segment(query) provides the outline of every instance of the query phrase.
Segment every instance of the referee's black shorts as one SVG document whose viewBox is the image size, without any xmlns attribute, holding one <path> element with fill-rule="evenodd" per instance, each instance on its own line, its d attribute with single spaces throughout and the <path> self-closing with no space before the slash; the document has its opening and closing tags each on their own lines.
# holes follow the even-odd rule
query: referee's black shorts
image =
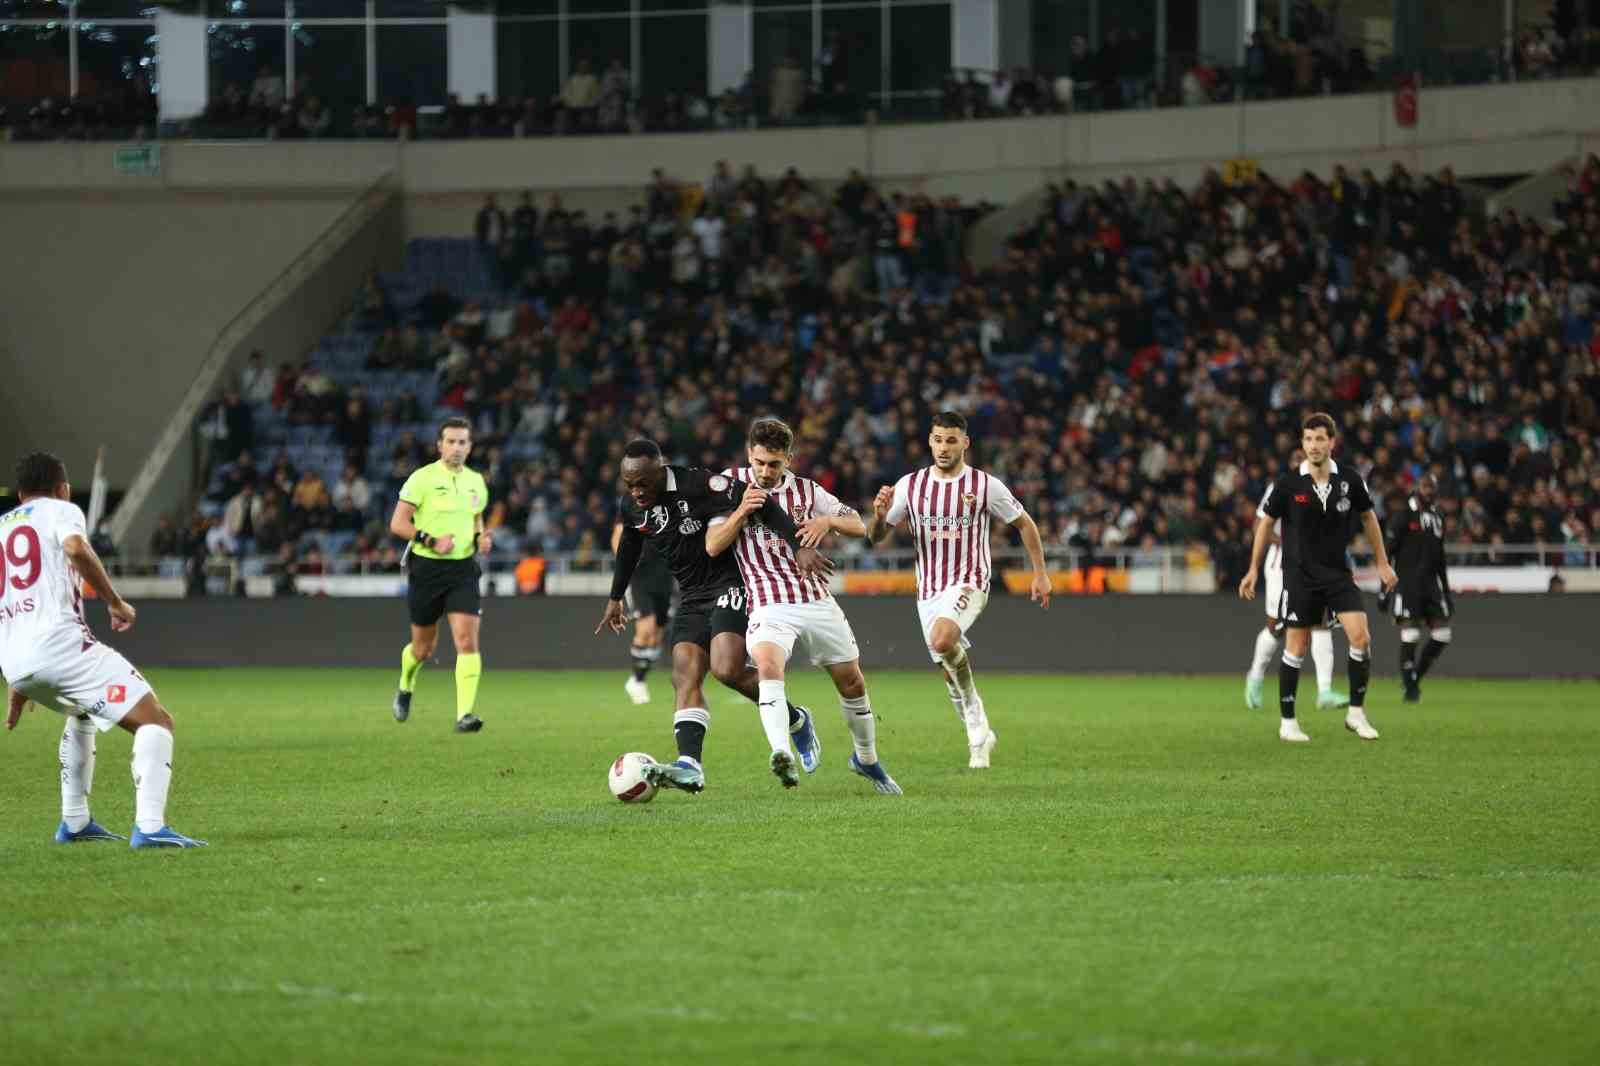
<svg viewBox="0 0 1600 1066">
<path fill-rule="evenodd" d="M 411 624 L 422 627 L 435 625 L 444 613 L 481 615 L 479 584 L 481 571 L 476 559 L 440 560 L 413 555 L 407 560 L 408 578 L 408 606 Z"/>
<path fill-rule="evenodd" d="M 1326 625 L 1330 616 L 1363 610 L 1360 593 L 1352 575 L 1332 582 L 1313 584 L 1295 575 L 1286 573 L 1277 618 L 1280 623 L 1291 628 L 1311 628 Z"/>
</svg>

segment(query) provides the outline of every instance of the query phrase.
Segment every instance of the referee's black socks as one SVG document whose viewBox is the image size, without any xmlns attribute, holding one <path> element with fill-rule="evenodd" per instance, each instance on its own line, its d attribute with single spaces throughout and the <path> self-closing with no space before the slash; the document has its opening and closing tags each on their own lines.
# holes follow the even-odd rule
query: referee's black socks
<svg viewBox="0 0 1600 1066">
<path fill-rule="evenodd" d="M 1279 683 L 1280 714 L 1282 719 L 1294 719 L 1296 715 L 1296 697 L 1303 657 L 1294 655 L 1285 650 L 1280 660 Z"/>
<path fill-rule="evenodd" d="M 1348 662 L 1348 672 L 1350 690 L 1349 697 L 1349 707 L 1356 709 L 1363 709 L 1365 696 L 1369 685 L 1371 664 L 1368 650 L 1351 647 Z"/>
</svg>

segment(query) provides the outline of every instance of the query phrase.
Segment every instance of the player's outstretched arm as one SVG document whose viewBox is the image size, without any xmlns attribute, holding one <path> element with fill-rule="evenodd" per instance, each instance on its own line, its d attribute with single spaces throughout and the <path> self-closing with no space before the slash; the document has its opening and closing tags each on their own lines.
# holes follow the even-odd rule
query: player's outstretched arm
<svg viewBox="0 0 1600 1066">
<path fill-rule="evenodd" d="M 1254 533 L 1250 560 L 1246 573 L 1239 584 L 1239 594 L 1242 599 L 1249 600 L 1254 599 L 1260 568 L 1267 548 L 1272 538 L 1272 528 L 1276 519 L 1266 515 L 1260 515 L 1257 521 Z"/>
<path fill-rule="evenodd" d="M 1384 543 L 1383 532 L 1374 512 L 1370 509 L 1362 513 L 1363 528 L 1377 564 L 1381 586 L 1385 592 L 1391 590 L 1398 584 L 1398 578 L 1388 559 Z"/>
<path fill-rule="evenodd" d="M 84 537 L 75 534 L 67 537 L 63 543 L 64 552 L 69 560 L 93 590 L 107 605 L 114 632 L 128 630 L 136 620 L 136 610 L 123 599 L 115 589 L 98 555 Z"/>
<path fill-rule="evenodd" d="M 595 630 L 596 635 L 609 628 L 613 633 L 622 633 L 626 627 L 627 616 L 623 600 L 643 550 L 643 536 L 635 529 L 622 525 L 616 548 L 616 562 L 614 567 L 612 587 L 601 619 Z"/>
<path fill-rule="evenodd" d="M 887 520 L 894 501 L 895 490 L 893 486 L 882 486 L 874 497 L 871 514 L 865 524 L 865 536 L 870 544 L 877 545 L 887 539 L 892 531 L 893 525 Z"/>
<path fill-rule="evenodd" d="M 1033 568 L 1031 595 L 1032 600 L 1039 603 L 1042 608 L 1048 609 L 1051 593 L 1051 585 L 1043 550 L 1042 539 L 1038 528 L 1031 516 L 1024 512 L 1010 525 L 1018 529 Z"/>
</svg>

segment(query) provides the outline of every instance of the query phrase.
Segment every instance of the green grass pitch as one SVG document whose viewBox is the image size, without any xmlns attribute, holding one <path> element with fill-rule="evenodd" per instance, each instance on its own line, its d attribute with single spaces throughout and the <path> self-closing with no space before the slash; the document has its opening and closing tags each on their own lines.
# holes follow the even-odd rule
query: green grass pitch
<svg viewBox="0 0 1600 1066">
<path fill-rule="evenodd" d="M 179 723 L 171 824 L 213 842 L 202 852 L 132 852 L 122 844 L 56 846 L 58 717 L 35 711 L 0 741 L 0 863 L 7 895 L 0 923 L 0 1063 L 834 1063 L 1254 1062 L 1258 1063 L 1600 1062 L 1600 696 L 1596 684 L 1430 680 L 1424 705 L 1403 708 L 1391 678 L 1380 679 L 1368 711 L 1383 740 L 1364 744 L 1344 731 L 1338 712 L 1301 712 L 1311 745 L 1279 743 L 1271 711 L 1245 711 L 1239 678 L 979 676 L 999 739 L 992 772 L 968 771 L 964 739 L 934 674 L 869 676 L 884 759 L 908 795 L 881 798 L 843 769 L 850 742 L 822 675 L 808 670 L 790 692 L 819 709 L 825 765 L 788 794 L 768 775 L 756 712 L 713 685 L 706 794 L 663 793 L 647 807 L 616 804 L 603 783 L 610 759 L 626 749 L 671 754 L 669 685 L 653 676 L 654 705 L 635 709 L 622 696 L 623 673 L 498 673 L 489 664 L 480 701 L 484 733 L 453 735 L 449 668 L 425 671 L 410 724 L 391 721 L 389 671 L 164 671 L 153 678 Z M 133 820 L 127 733 L 100 737 L 94 815 L 121 833 Z"/>
</svg>

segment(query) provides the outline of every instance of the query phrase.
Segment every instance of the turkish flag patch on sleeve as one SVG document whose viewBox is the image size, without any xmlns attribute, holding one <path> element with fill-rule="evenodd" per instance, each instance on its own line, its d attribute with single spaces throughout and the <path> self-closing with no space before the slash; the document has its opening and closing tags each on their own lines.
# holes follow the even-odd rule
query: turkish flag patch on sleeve
<svg viewBox="0 0 1600 1066">
<path fill-rule="evenodd" d="M 116 684 L 109 686 L 107 698 L 109 703 L 121 703 L 125 701 L 126 697 L 126 690 L 124 685 Z"/>
</svg>

